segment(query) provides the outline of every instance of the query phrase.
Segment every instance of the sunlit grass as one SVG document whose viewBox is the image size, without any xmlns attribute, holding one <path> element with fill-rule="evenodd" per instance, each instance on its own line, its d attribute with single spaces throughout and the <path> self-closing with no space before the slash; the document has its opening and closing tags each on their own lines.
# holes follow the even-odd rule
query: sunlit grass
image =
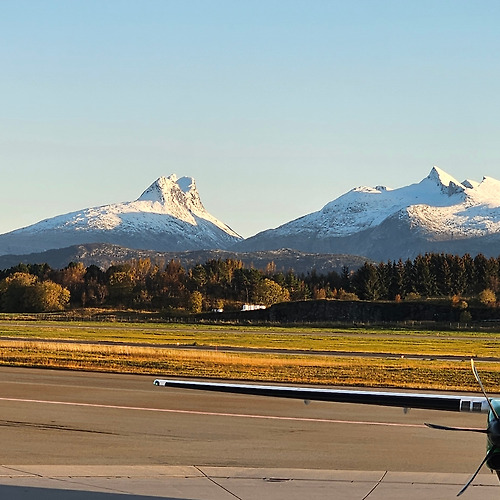
<svg viewBox="0 0 500 500">
<path fill-rule="evenodd" d="M 122 346 L 56 343 L 13 341 L 0 341 L 0 365 L 57 368 L 128 373 L 149 374 L 153 376 L 181 376 L 298 383 L 382 387 L 396 387 L 418 389 L 477 390 L 477 386 L 470 369 L 470 361 L 453 361 L 421 360 L 311 356 L 271 355 L 198 351 L 175 349 L 160 349 L 152 347 Z M 480 363 L 481 375 L 487 389 L 493 393 L 500 392 L 500 363 Z"/>
<path fill-rule="evenodd" d="M 330 328 L 230 326 L 128 323 L 66 322 L 22 322 L 2 321 L 0 325 L 0 337 L 88 341 L 92 342 L 105 341 L 132 344 L 165 345 L 252 348 L 257 349 L 270 348 L 312 351 L 337 351 L 347 353 L 383 353 L 399 355 L 420 354 L 430 357 L 448 355 L 461 356 L 500 357 L 500 334 L 479 332 L 429 331 L 411 331 L 398 329 L 352 328 L 336 329 Z"/>
<path fill-rule="evenodd" d="M 154 323 L 139 323 L 36 321 L 3 321 L 0 316 L 0 365 L 6 365 L 149 374 L 153 376 L 182 376 L 281 382 L 422 389 L 478 390 L 470 369 L 469 357 L 500 358 L 500 334 L 486 332 L 424 331 L 395 328 L 325 328 L 303 327 L 211 325 L 193 325 Z M 490 392 L 500 392 L 500 363 L 480 363 L 481 376 Z M 233 353 L 221 352 L 225 346 L 255 349 L 253 353 Z M 184 346 L 204 346 L 221 349 L 217 352 L 182 348 Z M 280 353 L 266 354 L 257 351 L 266 348 L 279 348 Z M 341 357 L 321 355 L 320 351 L 339 351 Z M 445 361 L 437 359 L 445 355 L 459 356 L 457 361 Z M 426 359 L 412 360 L 404 356 L 421 353 Z M 374 357 L 379 352 L 398 356 L 393 358 Z M 304 350 L 303 354 L 291 354 L 291 350 L 297 351 Z M 319 353 L 308 354 L 311 350 Z"/>
</svg>

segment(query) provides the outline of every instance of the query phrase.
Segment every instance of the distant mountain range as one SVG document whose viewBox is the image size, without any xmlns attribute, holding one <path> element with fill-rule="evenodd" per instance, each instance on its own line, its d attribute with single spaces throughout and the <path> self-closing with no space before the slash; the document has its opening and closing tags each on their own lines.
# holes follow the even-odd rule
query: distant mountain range
<svg viewBox="0 0 500 500">
<path fill-rule="evenodd" d="M 319 211 L 300 218 L 273 229 L 267 230 L 236 244 L 233 248 L 244 251 L 268 250 L 285 247 L 307 252 L 333 253 L 362 255 L 377 261 L 394 260 L 412 258 L 428 252 L 475 255 L 481 253 L 487 256 L 498 256 L 500 252 L 500 181 L 485 176 L 480 183 L 470 180 L 459 182 L 441 169 L 434 167 L 428 176 L 419 183 L 396 189 L 391 189 L 383 186 L 355 188 L 326 205 Z"/>
<path fill-rule="evenodd" d="M 256 261 L 255 252 L 277 251 L 286 248 L 295 250 L 290 255 L 318 254 L 355 255 L 378 261 L 406 259 L 428 252 L 496 256 L 500 255 L 500 181 L 485 176 L 481 182 L 469 180 L 459 182 L 441 169 L 434 167 L 428 176 L 418 183 L 395 189 L 382 186 L 355 188 L 324 206 L 321 210 L 260 233 L 245 240 L 229 227 L 208 213 L 203 206 L 193 178 L 187 177 L 178 178 L 174 175 L 159 178 L 135 201 L 90 208 L 44 220 L 33 225 L 0 235 L 0 257 L 14 254 L 16 258 L 30 254 L 62 249 L 71 254 L 75 246 L 87 249 L 83 253 L 96 255 L 98 247 L 101 261 L 115 251 L 119 256 L 128 253 L 169 252 L 226 251 L 241 255 L 249 252 Z M 101 247 L 89 244 L 106 244 Z"/>
<path fill-rule="evenodd" d="M 180 252 L 161 252 L 149 250 L 136 250 L 109 244 L 85 244 L 58 249 L 54 249 L 43 252 L 23 255 L 6 255 L 0 256 L 0 269 L 7 269 L 20 263 L 31 264 L 39 264 L 46 263 L 54 269 L 61 269 L 65 267 L 71 262 L 82 262 L 86 267 L 93 264 L 103 269 L 107 269 L 113 264 L 142 259 L 149 259 L 154 263 L 160 265 L 165 264 L 173 260 L 179 261 L 185 269 L 189 269 L 200 263 L 204 263 L 212 259 L 226 260 L 230 258 L 242 261 L 245 267 L 265 270 L 271 263 L 276 271 L 285 273 L 292 270 L 297 274 L 306 274 L 314 270 L 319 274 L 326 274 L 332 271 L 341 273 L 344 266 L 351 270 L 356 270 L 367 260 L 363 257 L 346 255 L 320 254 L 311 254 L 285 249 L 274 251 L 250 252 L 239 253 L 221 250 L 204 250 Z"/>
</svg>

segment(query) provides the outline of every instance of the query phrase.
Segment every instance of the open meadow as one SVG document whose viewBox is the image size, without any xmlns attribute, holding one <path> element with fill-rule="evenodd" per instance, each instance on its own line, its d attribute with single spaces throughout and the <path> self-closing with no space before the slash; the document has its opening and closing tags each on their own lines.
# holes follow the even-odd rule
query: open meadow
<svg viewBox="0 0 500 500">
<path fill-rule="evenodd" d="M 141 323 L 30 321 L 0 319 L 0 365 L 150 374 L 154 376 L 176 376 L 372 387 L 396 387 L 418 389 L 478 390 L 470 368 L 469 360 L 472 356 L 480 366 L 481 375 L 487 389 L 494 394 L 500 392 L 500 334 L 491 332 L 414 330 L 398 328 L 333 328 L 261 326 L 191 325 L 163 323 Z"/>
</svg>

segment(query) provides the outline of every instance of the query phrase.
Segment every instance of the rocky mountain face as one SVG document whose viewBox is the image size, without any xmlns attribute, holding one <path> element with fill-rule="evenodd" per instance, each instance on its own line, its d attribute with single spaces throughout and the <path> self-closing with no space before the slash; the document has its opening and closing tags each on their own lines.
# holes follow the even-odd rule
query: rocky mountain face
<svg viewBox="0 0 500 500">
<path fill-rule="evenodd" d="M 267 230 L 236 244 L 233 248 L 243 251 L 269 250 L 286 247 L 306 252 L 329 253 L 362 255 L 376 261 L 394 260 L 412 258 L 427 252 L 436 252 L 493 256 L 500 254 L 500 182 L 490 177 L 484 177 L 481 183 L 470 180 L 459 182 L 441 169 L 434 167 L 428 176 L 419 183 L 396 189 L 391 189 L 383 186 L 355 188 L 326 205 L 319 211 L 300 218 L 273 229 Z"/>
<path fill-rule="evenodd" d="M 178 178 L 174 175 L 168 177 L 160 177 L 134 201 L 107 205 L 83 210 L 44 220 L 33 225 L 0 235 L 0 255 L 11 254 L 25 254 L 89 243 L 107 243 L 135 249 L 145 249 L 161 251 L 179 251 L 221 248 L 228 248 L 241 239 L 237 233 L 208 213 L 203 206 L 193 178 L 187 177 Z"/>
</svg>

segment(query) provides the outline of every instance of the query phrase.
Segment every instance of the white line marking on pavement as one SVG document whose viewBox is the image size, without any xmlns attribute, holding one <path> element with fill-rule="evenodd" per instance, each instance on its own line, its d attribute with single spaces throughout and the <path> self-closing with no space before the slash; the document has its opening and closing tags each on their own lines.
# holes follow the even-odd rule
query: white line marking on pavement
<svg viewBox="0 0 500 500">
<path fill-rule="evenodd" d="M 0 401 L 5 401 L 27 403 L 46 404 L 72 406 L 96 408 L 143 411 L 186 414 L 195 415 L 227 417 L 252 418 L 257 419 L 280 420 L 306 422 L 331 423 L 344 424 L 368 425 L 398 427 L 425 428 L 424 424 L 411 424 L 384 422 L 360 421 L 298 417 L 275 416 L 269 415 L 244 414 L 200 411 L 190 410 L 169 409 L 142 407 L 138 407 L 114 405 L 57 401 L 0 397 Z"/>
</svg>

